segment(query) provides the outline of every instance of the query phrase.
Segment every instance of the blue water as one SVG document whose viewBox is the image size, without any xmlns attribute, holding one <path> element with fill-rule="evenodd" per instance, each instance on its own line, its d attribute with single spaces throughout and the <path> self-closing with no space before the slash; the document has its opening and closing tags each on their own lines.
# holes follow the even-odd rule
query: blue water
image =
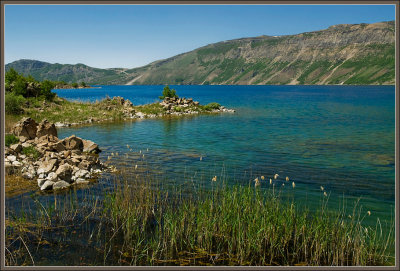
<svg viewBox="0 0 400 271">
<path fill-rule="evenodd" d="M 269 179 L 277 172 L 280 176 L 274 184 L 285 194 L 294 195 L 296 199 L 311 206 L 317 206 L 323 196 L 320 186 L 330 195 L 330 203 L 338 205 L 342 196 L 350 200 L 360 198 L 364 210 L 373 213 L 368 219 L 374 222 L 378 217 L 382 220 L 390 220 L 394 213 L 395 199 L 395 86 L 173 86 L 180 97 L 191 97 L 203 104 L 216 102 L 236 110 L 236 113 L 128 121 L 123 123 L 103 124 L 59 129 L 59 137 L 63 138 L 72 134 L 95 141 L 102 148 L 101 158 L 106 159 L 112 153 L 118 152 L 116 159 L 132 167 L 136 164 L 143 163 L 171 183 L 181 184 L 189 181 L 209 183 L 212 176 L 216 175 L 230 182 L 246 183 L 263 174 L 267 180 L 262 184 L 262 188 L 269 187 Z M 99 86 L 102 88 L 71 90 L 56 90 L 58 95 L 70 100 L 91 101 L 101 100 L 107 96 L 122 96 L 137 105 L 156 102 L 164 86 Z M 284 180 L 285 176 L 290 176 L 290 183 Z M 292 188 L 291 181 L 295 181 L 296 187 Z"/>
</svg>

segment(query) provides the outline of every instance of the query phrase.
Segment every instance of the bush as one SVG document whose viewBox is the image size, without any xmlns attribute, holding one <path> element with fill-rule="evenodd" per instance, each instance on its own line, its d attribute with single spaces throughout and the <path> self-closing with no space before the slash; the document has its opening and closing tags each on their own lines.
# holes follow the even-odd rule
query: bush
<svg viewBox="0 0 400 271">
<path fill-rule="evenodd" d="M 74 88 L 78 88 L 79 84 L 78 86 L 78 83 L 73 83 L 72 86 Z"/>
<path fill-rule="evenodd" d="M 5 135 L 5 146 L 9 147 L 10 146 L 19 142 L 19 138 L 12 134 L 9 134 Z"/>
<path fill-rule="evenodd" d="M 12 93 L 6 93 L 5 96 L 5 112 L 9 114 L 19 114 L 23 112 L 23 105 L 25 101 L 25 99 L 23 96 L 15 94 L 16 93 L 10 92 Z"/>
<path fill-rule="evenodd" d="M 176 94 L 176 90 L 172 89 L 170 89 L 168 85 L 166 86 L 165 86 L 162 93 L 163 95 L 159 97 L 161 100 L 167 97 L 172 98 L 178 98 L 178 95 Z"/>
<path fill-rule="evenodd" d="M 204 106 L 204 109 L 208 111 L 214 110 L 215 109 L 219 109 L 221 105 L 219 103 L 213 102 L 211 103 L 210 103 Z"/>
</svg>

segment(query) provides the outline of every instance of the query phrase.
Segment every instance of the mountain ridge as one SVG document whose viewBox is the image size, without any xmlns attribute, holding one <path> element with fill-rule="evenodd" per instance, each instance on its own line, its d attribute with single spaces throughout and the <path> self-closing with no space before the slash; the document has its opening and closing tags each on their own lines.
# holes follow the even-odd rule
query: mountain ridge
<svg viewBox="0 0 400 271">
<path fill-rule="evenodd" d="M 270 36 L 265 35 L 228 40 L 206 45 L 193 50 L 164 59 L 154 61 L 144 66 L 130 69 L 120 68 L 99 69 L 82 64 L 51 64 L 43 61 L 27 60 L 19 60 L 6 65 L 6 71 L 11 67 L 26 75 L 30 74 L 37 79 L 63 80 L 69 83 L 73 81 L 84 81 L 91 84 L 214 84 L 250 85 L 255 84 L 287 85 L 294 84 L 310 85 L 365 84 L 395 84 L 395 26 L 394 21 L 369 24 L 342 24 L 330 26 L 326 29 L 302 33 L 294 35 Z"/>
</svg>

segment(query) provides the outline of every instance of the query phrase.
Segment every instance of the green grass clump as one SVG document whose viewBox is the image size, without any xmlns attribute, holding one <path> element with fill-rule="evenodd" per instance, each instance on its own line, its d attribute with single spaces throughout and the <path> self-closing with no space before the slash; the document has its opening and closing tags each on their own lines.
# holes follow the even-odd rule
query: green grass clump
<svg viewBox="0 0 400 271">
<path fill-rule="evenodd" d="M 24 154 L 27 156 L 31 157 L 35 159 L 38 159 L 40 157 L 40 153 L 35 147 L 31 146 L 27 147 L 23 147 L 22 152 Z"/>
<path fill-rule="evenodd" d="M 156 114 L 156 115 L 165 113 L 166 111 L 163 106 L 157 102 L 155 103 L 149 104 L 137 106 L 134 106 L 134 108 L 137 112 L 141 112 L 147 114 Z"/>
<path fill-rule="evenodd" d="M 203 106 L 203 109 L 207 111 L 216 110 L 214 109 L 219 109 L 221 105 L 219 103 L 213 102 L 211 103 L 210 103 L 206 105 Z"/>
<path fill-rule="evenodd" d="M 19 138 L 12 134 L 6 134 L 5 137 L 5 146 L 10 147 L 10 146 L 19 142 Z"/>
</svg>

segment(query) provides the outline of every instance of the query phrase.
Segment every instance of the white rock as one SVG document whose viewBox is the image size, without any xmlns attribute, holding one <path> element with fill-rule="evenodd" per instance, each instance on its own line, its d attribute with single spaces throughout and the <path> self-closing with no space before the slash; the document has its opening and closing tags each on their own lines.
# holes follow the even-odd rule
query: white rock
<svg viewBox="0 0 400 271">
<path fill-rule="evenodd" d="M 48 190 L 53 188 L 54 183 L 55 182 L 51 181 L 46 180 L 42 185 L 40 189 L 40 190 L 44 191 L 42 190 Z"/>
<path fill-rule="evenodd" d="M 12 161 L 12 165 L 16 167 L 21 167 L 22 165 L 22 163 L 18 161 L 14 161 L 13 163 Z"/>
<path fill-rule="evenodd" d="M 84 169 L 81 169 L 77 171 L 76 172 L 74 175 L 76 178 L 88 178 L 90 174 L 89 171 L 88 171 Z"/>
<path fill-rule="evenodd" d="M 44 179 L 38 178 L 37 181 L 39 187 L 40 187 L 47 181 Z"/>
<path fill-rule="evenodd" d="M 11 162 L 12 162 L 16 161 L 17 157 L 13 155 L 11 155 L 6 158 Z"/>
<path fill-rule="evenodd" d="M 59 181 L 55 183 L 54 182 L 53 189 L 54 190 L 56 190 L 66 188 L 70 186 L 70 184 L 68 182 L 61 180 Z"/>
<path fill-rule="evenodd" d="M 39 168 L 37 171 L 37 173 L 39 177 L 40 178 L 44 178 L 42 179 L 46 178 L 46 174 L 42 172 L 44 170 L 40 170 L 43 168 Z"/>
<path fill-rule="evenodd" d="M 137 112 L 136 115 L 136 117 L 140 118 L 144 118 L 145 116 L 145 114 L 141 112 Z"/>
<path fill-rule="evenodd" d="M 51 181 L 56 182 L 58 177 L 56 173 L 54 172 L 50 172 L 47 177 L 46 179 Z"/>
</svg>

